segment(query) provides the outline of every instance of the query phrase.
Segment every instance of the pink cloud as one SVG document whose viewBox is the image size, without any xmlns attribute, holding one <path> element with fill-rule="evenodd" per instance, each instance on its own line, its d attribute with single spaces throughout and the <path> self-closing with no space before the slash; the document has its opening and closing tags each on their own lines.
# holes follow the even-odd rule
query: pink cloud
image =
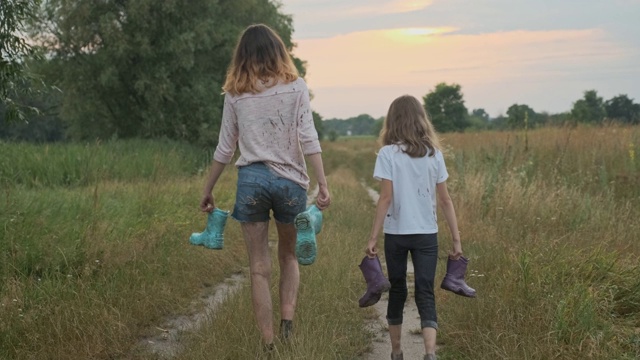
<svg viewBox="0 0 640 360">
<path fill-rule="evenodd" d="M 320 106 L 332 107 L 328 112 L 337 110 L 344 101 L 349 101 L 351 110 L 357 108 L 358 102 L 362 102 L 361 110 L 355 113 L 366 112 L 367 96 L 363 94 L 362 98 L 331 98 L 331 94 L 348 89 L 368 89 L 381 97 L 386 93 L 385 89 L 414 89 L 423 88 L 425 95 L 438 82 L 455 82 L 467 87 L 479 87 L 489 84 L 560 79 L 573 71 L 589 68 L 607 67 L 626 56 L 626 49 L 608 40 L 605 32 L 599 29 L 536 31 L 516 31 L 481 34 L 456 34 L 452 28 L 411 28 L 364 31 L 322 39 L 300 39 L 295 54 L 308 62 L 307 79 L 316 96 L 315 103 Z M 332 93 L 322 89 L 333 89 Z"/>
<path fill-rule="evenodd" d="M 425 34 L 420 34 L 420 28 L 377 30 L 355 33 L 324 39 L 298 40 L 297 56 L 308 61 L 309 81 L 317 86 L 360 85 L 381 85 L 423 82 L 431 82 L 440 77 L 438 73 L 442 71 L 449 81 L 471 80 L 480 81 L 487 78 L 504 77 L 527 70 L 536 65 L 575 61 L 601 64 L 624 55 L 624 50 L 606 40 L 603 32 L 597 29 L 584 30 L 520 31 L 472 35 L 440 35 L 452 29 L 435 29 L 423 28 Z"/>
</svg>

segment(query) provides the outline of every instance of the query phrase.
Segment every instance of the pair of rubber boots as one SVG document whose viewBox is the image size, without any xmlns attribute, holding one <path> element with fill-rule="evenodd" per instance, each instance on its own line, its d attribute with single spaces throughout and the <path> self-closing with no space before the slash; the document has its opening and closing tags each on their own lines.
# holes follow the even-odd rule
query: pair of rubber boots
<svg viewBox="0 0 640 360">
<path fill-rule="evenodd" d="M 465 276 L 469 259 L 461 256 L 458 260 L 454 260 L 448 257 L 446 274 L 441 284 L 441 288 L 443 289 L 465 297 L 476 297 L 476 290 L 468 286 L 465 281 Z"/>
<path fill-rule="evenodd" d="M 297 215 L 294 220 L 294 225 L 297 231 L 296 248 L 296 256 L 299 264 L 304 265 L 310 265 L 314 263 L 317 255 L 317 248 L 316 235 L 321 232 L 323 219 L 322 211 L 314 205 L 310 205 L 305 211 Z"/>
<path fill-rule="evenodd" d="M 359 307 L 368 307 L 377 303 L 380 299 L 383 293 L 389 290 L 391 286 L 390 283 L 384 275 L 380 261 L 377 256 L 373 257 L 365 256 L 359 266 L 367 284 L 367 289 L 364 295 L 359 300 Z"/>
<path fill-rule="evenodd" d="M 224 248 L 224 229 L 228 218 L 229 212 L 216 208 L 208 214 L 206 230 L 200 233 L 193 233 L 190 237 L 190 243 L 193 245 L 202 245 L 210 249 L 215 249 L 219 250 Z"/>
</svg>

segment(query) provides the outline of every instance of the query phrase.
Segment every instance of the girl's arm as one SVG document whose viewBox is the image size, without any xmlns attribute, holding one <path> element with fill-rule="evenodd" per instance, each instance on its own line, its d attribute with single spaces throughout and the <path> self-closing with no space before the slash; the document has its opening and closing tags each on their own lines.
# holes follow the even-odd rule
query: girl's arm
<svg viewBox="0 0 640 360">
<path fill-rule="evenodd" d="M 322 210 L 326 209 L 330 204 L 330 196 L 327 183 L 324 172 L 322 158 L 320 153 L 316 153 L 307 156 L 308 160 L 316 175 L 316 179 L 319 187 L 319 192 L 316 200 L 316 204 L 319 209 Z"/>
<path fill-rule="evenodd" d="M 380 196 L 377 203 L 375 216 L 371 231 L 370 237 L 368 241 L 367 249 L 365 251 L 368 256 L 372 257 L 376 256 L 378 251 L 377 246 L 377 241 L 380 230 L 384 224 L 384 220 L 390 205 L 393 198 L 393 184 L 391 180 L 385 179 L 381 179 L 381 189 Z"/>
<path fill-rule="evenodd" d="M 221 126 L 218 144 L 214 153 L 210 171 L 205 184 L 199 207 L 204 212 L 212 212 L 215 208 L 215 202 L 212 193 L 213 189 L 225 167 L 231 160 L 236 149 L 239 133 L 236 115 L 229 100 L 229 93 L 225 94 L 222 118 Z"/>
<path fill-rule="evenodd" d="M 200 205 L 200 209 L 204 212 L 212 212 L 215 208 L 215 202 L 212 193 L 212 191 L 226 165 L 214 159 L 212 162 L 210 171 L 205 184 Z"/>
<path fill-rule="evenodd" d="M 443 211 L 452 236 L 453 248 L 449 255 L 452 259 L 457 260 L 462 254 L 462 250 L 460 236 L 454 207 L 445 182 L 436 184 L 436 190 L 439 204 Z"/>
</svg>

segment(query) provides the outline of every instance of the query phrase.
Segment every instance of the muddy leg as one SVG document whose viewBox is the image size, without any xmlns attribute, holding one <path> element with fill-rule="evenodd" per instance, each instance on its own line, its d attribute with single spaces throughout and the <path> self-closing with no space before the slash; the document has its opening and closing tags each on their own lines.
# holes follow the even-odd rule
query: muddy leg
<svg viewBox="0 0 640 360">
<path fill-rule="evenodd" d="M 270 252 L 268 242 L 268 222 L 248 222 L 242 224 L 242 229 L 249 257 L 252 298 L 253 307 L 258 327 L 260 331 L 265 344 L 272 344 L 274 336 L 273 331 L 272 304 L 270 289 L 271 263 Z"/>
</svg>

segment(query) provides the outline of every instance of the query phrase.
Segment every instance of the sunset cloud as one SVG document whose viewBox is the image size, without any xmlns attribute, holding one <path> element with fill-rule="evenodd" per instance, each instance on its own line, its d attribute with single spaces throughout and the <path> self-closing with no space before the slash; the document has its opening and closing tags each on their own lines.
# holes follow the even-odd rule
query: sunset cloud
<svg viewBox="0 0 640 360">
<path fill-rule="evenodd" d="M 352 14 L 383 14 L 402 13 L 423 10 L 432 4 L 434 0 L 396 0 L 394 1 L 371 1 L 366 5 L 353 7 L 349 12 Z"/>
<path fill-rule="evenodd" d="M 416 1 L 394 0 L 282 0 L 284 10 L 293 15 L 295 29 L 294 40 L 299 46 L 293 52 L 308 63 L 308 81 L 315 97 L 311 105 L 326 117 L 344 117 L 366 113 L 378 116 L 386 112 L 386 106 L 398 94 L 407 93 L 422 97 L 439 82 L 458 83 L 462 86 L 468 108 L 483 107 L 493 115 L 503 112 L 515 102 L 528 104 L 538 111 L 567 111 L 586 89 L 595 89 L 606 99 L 622 93 L 640 101 L 640 23 L 637 19 L 640 9 L 640 0 L 582 0 L 578 3 L 574 1 L 498 0 L 471 1 L 465 0 L 430 0 Z"/>
<path fill-rule="evenodd" d="M 299 39 L 296 55 L 309 62 L 307 79 L 316 96 L 314 101 L 319 107 L 328 109 L 348 106 L 354 115 L 370 111 L 375 114 L 382 114 L 386 103 L 404 89 L 418 92 L 416 96 L 425 94 L 439 82 L 458 83 L 472 92 L 476 89 L 486 89 L 497 84 L 504 84 L 503 88 L 515 83 L 523 84 L 539 82 L 542 78 L 560 82 L 595 72 L 591 69 L 605 69 L 624 60 L 628 54 L 627 49 L 608 40 L 604 31 L 596 29 L 535 31 L 514 31 L 483 34 L 456 34 L 456 28 L 414 27 L 356 32 L 324 39 Z M 324 103 L 336 89 L 367 89 L 378 94 L 378 98 L 371 96 L 331 98 L 332 104 Z"/>
</svg>

